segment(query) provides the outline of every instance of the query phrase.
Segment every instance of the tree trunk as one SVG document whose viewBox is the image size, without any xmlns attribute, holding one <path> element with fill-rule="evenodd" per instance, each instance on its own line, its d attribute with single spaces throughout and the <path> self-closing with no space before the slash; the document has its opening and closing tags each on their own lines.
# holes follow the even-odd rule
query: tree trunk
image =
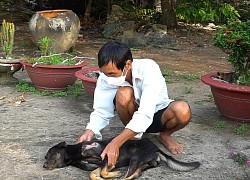
<svg viewBox="0 0 250 180">
<path fill-rule="evenodd" d="M 169 27 L 175 27 L 177 26 L 177 22 L 176 15 L 175 11 L 174 11 L 172 3 L 173 3 L 172 0 L 161 0 L 162 16 L 162 24 L 163 24 Z"/>
<path fill-rule="evenodd" d="M 84 22 L 88 22 L 91 21 L 90 15 L 91 13 L 92 4 L 92 0 L 89 0 L 87 5 L 86 10 L 84 14 Z"/>
</svg>

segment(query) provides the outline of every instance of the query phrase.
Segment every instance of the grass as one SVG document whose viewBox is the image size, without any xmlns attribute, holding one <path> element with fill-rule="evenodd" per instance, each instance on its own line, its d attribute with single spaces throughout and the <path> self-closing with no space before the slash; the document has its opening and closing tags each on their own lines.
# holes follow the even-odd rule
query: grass
<svg viewBox="0 0 250 180">
<path fill-rule="evenodd" d="M 247 133 L 250 129 L 250 126 L 246 124 L 242 124 L 240 125 L 233 130 L 235 134 L 239 135 L 243 135 Z M 225 121 L 216 121 L 218 122 L 214 125 L 213 129 L 216 130 L 220 130 L 228 127 L 227 126 L 227 125 Z"/>
<path fill-rule="evenodd" d="M 225 122 L 226 121 L 218 121 L 213 128 L 214 130 L 218 130 L 226 128 L 227 126 Z"/>
<path fill-rule="evenodd" d="M 189 81 L 193 81 L 199 79 L 200 77 L 198 75 L 194 74 L 181 74 L 177 76 L 181 79 L 184 79 Z"/>
<path fill-rule="evenodd" d="M 164 70 L 163 75 L 166 80 L 165 79 L 166 83 L 172 83 L 176 81 L 176 82 L 181 80 L 190 81 L 194 81 L 198 79 L 200 79 L 199 75 L 193 74 L 185 74 L 187 73 L 180 74 L 175 74 L 173 71 L 169 70 Z"/>
<path fill-rule="evenodd" d="M 172 71 L 168 70 L 163 73 L 163 77 L 165 78 L 165 82 L 168 83 L 173 83 L 173 79 L 174 75 Z"/>
<path fill-rule="evenodd" d="M 30 85 L 26 82 L 22 80 L 21 80 L 17 83 L 16 88 L 21 92 L 30 92 L 36 94 L 38 94 L 44 96 L 62 97 L 68 97 L 72 99 L 76 99 L 80 94 L 82 89 L 82 85 L 80 84 L 75 84 L 71 86 L 68 86 L 66 90 L 62 91 L 40 91 L 36 89 L 33 85 Z"/>
<path fill-rule="evenodd" d="M 234 132 L 238 135 L 244 135 L 248 130 L 249 132 L 250 126 L 246 124 L 243 124 L 239 126 L 234 129 Z"/>
<path fill-rule="evenodd" d="M 184 92 L 186 94 L 193 94 L 194 92 L 193 88 L 191 87 L 185 87 Z"/>
<path fill-rule="evenodd" d="M 241 166 L 243 166 L 247 164 L 248 164 L 249 158 L 248 160 L 247 156 L 241 153 L 236 152 L 232 151 L 230 151 L 229 154 L 229 158 L 232 159 L 233 159 L 233 161 L 237 163 Z"/>
</svg>

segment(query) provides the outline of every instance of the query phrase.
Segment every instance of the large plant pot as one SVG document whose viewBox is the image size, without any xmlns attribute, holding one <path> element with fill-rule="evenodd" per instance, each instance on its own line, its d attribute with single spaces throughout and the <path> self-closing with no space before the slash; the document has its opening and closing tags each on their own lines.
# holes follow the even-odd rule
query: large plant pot
<svg viewBox="0 0 250 180">
<path fill-rule="evenodd" d="M 83 67 L 87 65 L 87 62 L 85 61 L 82 63 L 78 65 L 66 66 L 44 65 L 37 64 L 35 67 L 32 67 L 33 64 L 21 61 L 21 63 L 25 68 L 28 74 L 28 75 L 35 86 L 38 90 L 50 90 L 48 91 L 64 90 L 70 85 L 74 84 L 77 78 L 75 76 L 75 72 L 79 71 Z"/>
<path fill-rule="evenodd" d="M 33 38 L 33 42 L 39 47 L 38 41 L 42 38 L 46 36 L 52 39 L 53 39 L 52 47 L 55 52 L 55 53 L 59 53 L 64 52 L 68 50 L 73 46 L 75 45 L 77 40 L 80 28 L 80 21 L 78 17 L 74 12 L 70 10 L 63 9 L 61 10 L 53 10 L 39 11 L 34 14 L 31 18 L 29 24 L 29 28 L 31 32 Z"/>
<path fill-rule="evenodd" d="M 19 61 L 21 60 L 17 59 L 1 59 L 0 57 L 0 84 L 9 84 L 16 83 L 17 81 L 17 79 L 13 77 L 14 73 L 15 73 L 21 69 L 22 65 Z"/>
<path fill-rule="evenodd" d="M 84 68 L 83 69 L 76 72 L 75 75 L 78 78 L 82 80 L 82 83 L 84 88 L 91 97 L 95 96 L 94 95 L 94 91 L 96 86 L 98 76 L 97 78 L 96 73 L 98 73 L 99 69 L 99 68 L 97 65 L 96 67 Z"/>
<path fill-rule="evenodd" d="M 250 122 L 250 87 L 248 86 L 240 86 L 224 82 L 218 81 L 220 80 L 215 80 L 217 74 L 218 73 L 215 72 L 208 74 L 202 76 L 201 78 L 202 82 L 203 82 L 211 87 L 211 89 L 214 99 L 215 103 L 217 106 L 220 113 L 225 117 L 230 120 L 232 120 Z"/>
</svg>

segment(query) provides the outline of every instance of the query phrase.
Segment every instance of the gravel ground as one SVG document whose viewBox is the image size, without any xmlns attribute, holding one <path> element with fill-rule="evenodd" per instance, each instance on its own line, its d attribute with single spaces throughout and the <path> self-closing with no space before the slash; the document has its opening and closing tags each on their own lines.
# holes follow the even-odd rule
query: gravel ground
<svg viewBox="0 0 250 180">
<path fill-rule="evenodd" d="M 17 97 L 24 96 L 25 101 L 18 105 L 10 103 L 5 99 L 0 100 L 0 111 L 1 115 L 0 122 L 0 155 L 2 166 L 0 169 L 0 179 L 12 180 L 47 179 L 45 180 L 64 179 L 89 179 L 89 172 L 84 171 L 73 167 L 68 167 L 50 171 L 43 169 L 44 157 L 48 149 L 61 141 L 65 141 L 69 144 L 74 144 L 81 133 L 89 119 L 89 114 L 92 110 L 92 98 L 83 90 L 80 96 L 76 99 L 70 99 L 66 97 L 60 97 L 42 96 L 30 93 L 22 93 L 17 91 L 14 85 L 6 85 L 0 84 L 0 97 L 5 96 L 12 100 Z M 228 157 L 228 153 L 232 150 L 236 152 L 241 152 L 250 157 L 250 152 L 249 133 L 242 136 L 237 136 L 233 131 L 235 125 L 230 123 L 226 123 L 227 127 L 223 129 L 216 130 L 212 129 L 221 118 L 213 101 L 209 98 L 210 90 L 208 86 L 204 86 L 199 80 L 193 81 L 189 84 L 181 83 L 172 83 L 168 86 L 171 97 L 176 97 L 183 93 L 187 85 L 193 89 L 193 93 L 184 95 L 192 107 L 193 115 L 192 120 L 188 126 L 174 134 L 175 138 L 185 146 L 185 153 L 181 155 L 176 155 L 174 158 L 185 161 L 200 161 L 202 165 L 199 169 L 189 172 L 179 172 L 173 171 L 164 166 L 159 167 L 145 171 L 139 179 L 153 179 L 191 180 L 237 180 L 250 179 L 250 165 L 241 166 Z M 117 117 L 113 121 L 103 132 L 104 137 L 110 137 L 119 133 L 123 128 Z M 19 79 L 30 81 L 26 73 L 20 71 L 14 75 Z M 166 151 L 157 140 L 156 134 L 149 134 L 145 136 L 153 140 L 159 147 Z"/>
</svg>

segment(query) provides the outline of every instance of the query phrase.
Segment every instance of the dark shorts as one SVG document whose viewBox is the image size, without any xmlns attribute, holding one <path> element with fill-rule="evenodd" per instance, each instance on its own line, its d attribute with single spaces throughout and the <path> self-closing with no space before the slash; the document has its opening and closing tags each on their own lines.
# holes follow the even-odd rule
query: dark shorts
<svg viewBox="0 0 250 180">
<path fill-rule="evenodd" d="M 146 131 L 145 133 L 156 133 L 161 132 L 167 128 L 161 123 L 161 119 L 162 115 L 164 112 L 168 107 L 168 106 L 165 108 L 160 110 L 155 113 L 153 118 L 153 122 Z M 113 103 L 116 107 L 115 99 L 114 97 L 113 102 Z"/>
<path fill-rule="evenodd" d="M 167 107 L 165 108 L 160 110 L 155 113 L 153 118 L 153 122 L 146 131 L 146 133 L 154 133 L 161 132 L 165 129 L 166 129 L 165 125 L 164 127 L 161 121 L 161 119 L 162 115 L 167 108 Z"/>
</svg>

